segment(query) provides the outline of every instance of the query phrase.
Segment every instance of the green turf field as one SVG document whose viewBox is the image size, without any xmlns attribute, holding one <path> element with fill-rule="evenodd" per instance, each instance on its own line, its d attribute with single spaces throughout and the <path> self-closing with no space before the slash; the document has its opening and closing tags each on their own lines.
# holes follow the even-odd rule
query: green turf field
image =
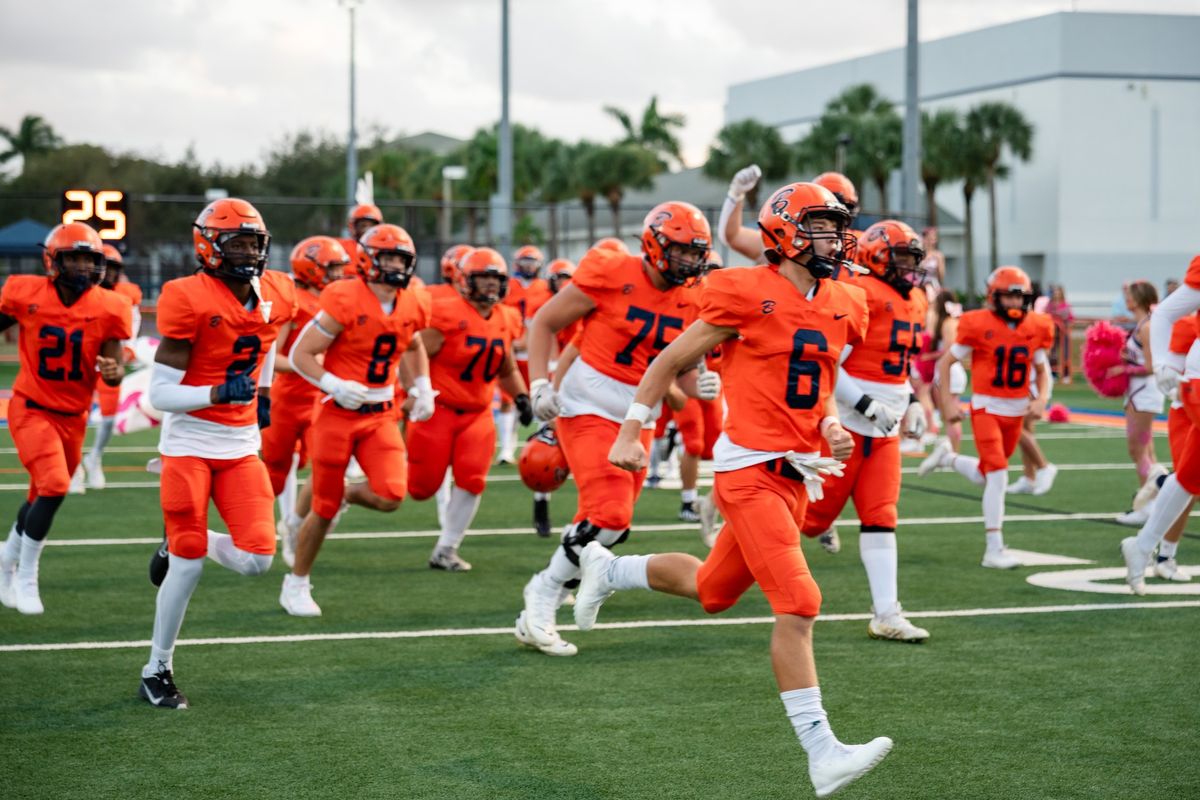
<svg viewBox="0 0 1200 800">
<path fill-rule="evenodd" d="M 769 669 L 767 607 L 756 588 L 724 616 L 729 626 L 687 626 L 707 619 L 697 605 L 644 592 L 618 594 L 601 611 L 600 623 L 648 623 L 565 635 L 581 647 L 577 658 L 555 659 L 519 647 L 509 632 L 528 576 L 545 564 L 551 545 L 523 529 L 469 536 L 461 552 L 476 568 L 468 574 L 435 573 L 425 566 L 435 524 L 433 503 L 407 503 L 395 516 L 349 511 L 340 532 L 414 532 L 403 538 L 330 539 L 314 571 L 314 596 L 325 611 L 319 620 L 290 618 L 277 606 L 283 563 L 261 578 L 241 578 L 210 562 L 188 614 L 175 660 L 177 680 L 194 707 L 177 714 L 152 708 L 135 696 L 152 624 L 155 594 L 145 575 L 152 544 L 162 531 L 153 476 L 141 471 L 156 436 L 118 437 L 108 458 L 110 483 L 134 485 L 67 499 L 50 541 L 106 540 L 47 548 L 40 573 L 46 615 L 31 618 L 0 608 L 0 728 L 5 796 L 24 798 L 398 797 L 403 798 L 811 798 L 803 754 L 782 711 Z M 1188 751 L 1200 726 L 1199 682 L 1192 671 L 1200 620 L 1197 596 L 1106 594 L 1038 588 L 1026 576 L 1072 567 L 1031 567 L 1003 573 L 979 568 L 983 542 L 978 490 L 949 472 L 924 479 L 905 476 L 900 533 L 901 598 L 913 619 L 933 633 L 923 647 L 871 641 L 865 631 L 870 601 L 852 526 L 842 526 L 843 551 L 836 556 L 806 546 L 830 619 L 817 624 L 816 651 L 825 701 L 836 734 L 850 743 L 888 734 L 897 746 L 881 767 L 839 796 L 862 798 L 1192 798 L 1200 796 L 1200 767 Z M 1051 495 L 1010 500 L 1006 541 L 1015 548 L 1095 561 L 1092 567 L 1119 567 L 1117 544 L 1127 528 L 1069 516 L 1123 511 L 1136 484 L 1120 431 L 1045 425 L 1045 450 L 1064 468 Z M 695 531 L 676 524 L 677 492 L 658 489 L 644 494 L 627 552 L 675 550 L 704 553 Z M 499 468 L 475 524 L 478 529 L 521 529 L 528 525 L 529 497 L 510 468 Z M 24 482 L 6 432 L 0 438 L 4 508 L 15 512 Z M 572 490 L 554 497 L 555 520 L 565 522 L 573 505 Z M 1200 564 L 1195 535 L 1181 545 L 1180 563 Z M 78 649 L 34 650 L 24 645 L 89 642 Z M 236 641 L 188 644 L 209 637 Z"/>
</svg>

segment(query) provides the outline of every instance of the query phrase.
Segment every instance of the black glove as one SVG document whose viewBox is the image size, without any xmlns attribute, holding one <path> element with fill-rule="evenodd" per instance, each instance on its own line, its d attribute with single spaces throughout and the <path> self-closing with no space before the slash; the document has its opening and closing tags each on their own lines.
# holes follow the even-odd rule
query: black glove
<svg viewBox="0 0 1200 800">
<path fill-rule="evenodd" d="M 251 374 L 253 368 L 245 372 L 236 374 L 225 382 L 217 387 L 217 404 L 242 403 L 248 403 L 255 398 L 257 388 Z"/>
<path fill-rule="evenodd" d="M 264 429 L 270 426 L 271 422 L 271 399 L 269 395 L 265 394 L 260 394 L 257 398 L 257 420 L 259 429 Z"/>
<path fill-rule="evenodd" d="M 534 420 L 534 413 L 529 395 L 523 393 L 514 397 L 514 404 L 517 410 L 520 423 L 523 426 L 529 426 Z"/>
</svg>

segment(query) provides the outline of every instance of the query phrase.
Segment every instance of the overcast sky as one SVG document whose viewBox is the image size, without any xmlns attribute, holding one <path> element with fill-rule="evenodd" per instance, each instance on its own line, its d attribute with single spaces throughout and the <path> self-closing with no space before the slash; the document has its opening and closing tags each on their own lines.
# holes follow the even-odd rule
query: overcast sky
<svg viewBox="0 0 1200 800">
<path fill-rule="evenodd" d="M 348 13 L 335 0 L 0 0 L 0 125 L 13 127 L 25 113 L 41 114 L 69 142 L 89 142 L 174 160 L 191 145 L 204 163 L 240 164 L 257 161 L 266 147 L 284 135 L 305 128 L 346 135 L 348 87 Z M 685 157 L 699 163 L 721 124 L 728 85 L 903 45 L 906 0 L 511 0 L 512 119 L 565 139 L 614 140 L 621 130 L 601 109 L 609 103 L 636 113 L 657 93 L 661 110 L 686 114 Z M 392 135 L 430 130 L 464 138 L 499 116 L 499 0 L 367 0 L 358 11 L 358 119 L 360 132 L 378 124 Z M 1064 10 L 1199 13 L 1199 0 L 921 0 L 921 38 L 926 40 L 1009 21 Z"/>
</svg>

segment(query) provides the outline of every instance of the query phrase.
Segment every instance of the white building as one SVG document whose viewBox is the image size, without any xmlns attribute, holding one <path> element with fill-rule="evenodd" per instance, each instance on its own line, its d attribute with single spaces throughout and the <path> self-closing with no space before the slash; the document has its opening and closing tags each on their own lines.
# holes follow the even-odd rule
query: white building
<svg viewBox="0 0 1200 800">
<path fill-rule="evenodd" d="M 1063 284 L 1078 313 L 1104 313 L 1124 281 L 1144 277 L 1161 286 L 1168 277 L 1181 277 L 1191 257 L 1200 252 L 1200 16 L 1078 13 L 1059 13 L 921 43 L 920 96 L 923 109 L 952 108 L 962 112 L 984 101 L 1004 101 L 1018 108 L 1036 128 L 1030 163 L 1010 163 L 1011 177 L 997 186 L 998 261 L 1020 265 L 1042 284 Z M 850 85 L 869 82 L 902 107 L 905 75 L 903 48 L 729 87 L 725 122 L 753 118 L 778 127 L 789 141 L 800 138 L 834 96 Z M 987 192 L 980 190 L 972 201 L 977 285 L 982 287 L 989 263 Z M 938 187 L 938 205 L 960 218 L 964 210 L 960 184 Z M 965 285 L 960 242 L 947 246 L 951 285 Z"/>
</svg>

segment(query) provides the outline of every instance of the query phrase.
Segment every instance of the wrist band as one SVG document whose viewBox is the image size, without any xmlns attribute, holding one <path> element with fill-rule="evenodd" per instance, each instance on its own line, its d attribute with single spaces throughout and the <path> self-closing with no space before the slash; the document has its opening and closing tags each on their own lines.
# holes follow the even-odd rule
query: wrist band
<svg viewBox="0 0 1200 800">
<path fill-rule="evenodd" d="M 653 409 L 645 404 L 634 402 L 629 408 L 624 419 L 627 421 L 635 421 L 644 426 L 646 425 L 653 413 Z"/>
<path fill-rule="evenodd" d="M 544 378 L 539 378 L 531 381 L 528 388 L 530 395 L 535 393 L 543 386 L 549 384 L 549 380 Z"/>
<path fill-rule="evenodd" d="M 819 426 L 819 431 L 823 436 L 826 432 L 827 428 L 835 424 L 840 425 L 840 421 L 838 417 L 831 415 L 823 418 Z"/>
<path fill-rule="evenodd" d="M 855 405 L 855 410 L 862 415 L 866 416 L 871 404 L 873 401 L 869 396 L 864 394 L 857 402 Z"/>
</svg>

